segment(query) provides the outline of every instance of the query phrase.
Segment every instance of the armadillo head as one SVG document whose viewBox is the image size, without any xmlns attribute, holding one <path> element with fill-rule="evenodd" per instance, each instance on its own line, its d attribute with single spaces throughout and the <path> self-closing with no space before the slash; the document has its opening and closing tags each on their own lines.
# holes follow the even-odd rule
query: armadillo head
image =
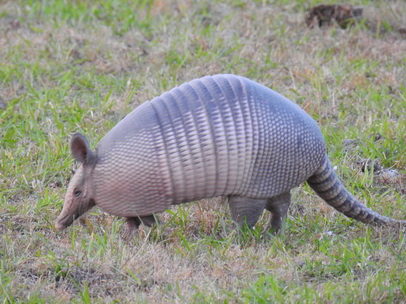
<svg viewBox="0 0 406 304">
<path fill-rule="evenodd" d="M 85 137 L 78 133 L 73 136 L 71 143 L 71 151 L 75 159 L 82 163 L 69 183 L 62 211 L 55 224 L 56 229 L 63 230 L 72 224 L 74 220 L 75 220 L 95 205 L 93 197 L 92 185 L 91 178 L 93 169 L 96 162 L 96 157 L 89 147 L 89 145 Z"/>
</svg>

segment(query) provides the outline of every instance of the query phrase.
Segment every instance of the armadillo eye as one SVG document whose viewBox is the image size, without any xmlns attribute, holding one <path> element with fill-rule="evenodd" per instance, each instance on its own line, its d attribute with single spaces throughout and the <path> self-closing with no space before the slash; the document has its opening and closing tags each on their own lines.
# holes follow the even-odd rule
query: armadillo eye
<svg viewBox="0 0 406 304">
<path fill-rule="evenodd" d="M 74 194 L 77 198 L 81 193 L 81 191 L 79 189 L 75 189 L 74 192 Z"/>
</svg>

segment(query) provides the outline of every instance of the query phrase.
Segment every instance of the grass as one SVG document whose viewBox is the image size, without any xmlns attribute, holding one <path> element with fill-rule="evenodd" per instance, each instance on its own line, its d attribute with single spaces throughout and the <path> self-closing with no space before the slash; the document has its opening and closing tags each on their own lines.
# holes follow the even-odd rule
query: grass
<svg viewBox="0 0 406 304">
<path fill-rule="evenodd" d="M 0 298 L 3 303 L 102 303 L 106 302 L 171 303 L 402 303 L 406 297 L 406 238 L 404 232 L 373 228 L 350 220 L 328 207 L 305 185 L 293 191 L 294 200 L 284 233 L 277 236 L 261 232 L 268 218 L 265 213 L 253 231 L 235 232 L 225 203 L 213 200 L 177 206 L 160 215 L 162 225 L 151 228 L 142 227 L 131 244 L 126 244 L 120 236 L 122 220 L 93 209 L 86 227 L 75 224 L 65 232 L 56 233 L 53 224 L 62 207 L 64 193 L 74 164 L 68 148 L 71 135 L 76 132 L 85 133 L 93 147 L 102 136 L 137 105 L 181 83 L 207 74 L 224 73 L 240 74 L 266 85 L 294 100 L 318 121 L 326 139 L 329 156 L 348 189 L 374 210 L 388 216 L 405 219 L 406 133 L 406 68 L 406 39 L 398 30 L 406 18 L 406 7 L 404 1 L 346 1 L 369 6 L 385 27 L 371 28 L 362 23 L 346 31 L 334 26 L 326 29 L 307 29 L 303 23 L 305 11 L 321 1 L 186 1 L 136 1 L 114 0 L 102 1 L 0 1 Z M 375 159 L 387 171 L 388 177 L 360 169 L 363 159 Z"/>
</svg>

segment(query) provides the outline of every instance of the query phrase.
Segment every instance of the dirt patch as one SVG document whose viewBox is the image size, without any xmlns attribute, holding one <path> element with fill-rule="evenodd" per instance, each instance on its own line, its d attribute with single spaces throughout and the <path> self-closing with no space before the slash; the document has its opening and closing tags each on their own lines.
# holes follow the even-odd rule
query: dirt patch
<svg viewBox="0 0 406 304">
<path fill-rule="evenodd" d="M 320 27 L 327 25 L 327 26 L 331 26 L 335 22 L 342 28 L 346 28 L 356 22 L 357 18 L 361 17 L 363 13 L 363 9 L 360 7 L 355 7 L 351 5 L 347 4 L 341 5 L 319 5 L 314 7 L 310 10 L 306 16 L 306 24 L 311 28 L 317 25 Z"/>
<path fill-rule="evenodd" d="M 389 12 L 377 7 L 365 7 L 355 6 L 348 4 L 340 4 L 326 5 L 322 4 L 311 8 L 306 15 L 305 22 L 309 28 L 333 26 L 335 24 L 344 29 L 346 29 L 357 24 L 362 24 L 369 30 L 377 33 L 381 33 L 393 31 L 401 34 L 401 37 L 406 37 L 406 27 L 403 21 L 397 22 L 395 17 L 396 11 Z"/>
</svg>

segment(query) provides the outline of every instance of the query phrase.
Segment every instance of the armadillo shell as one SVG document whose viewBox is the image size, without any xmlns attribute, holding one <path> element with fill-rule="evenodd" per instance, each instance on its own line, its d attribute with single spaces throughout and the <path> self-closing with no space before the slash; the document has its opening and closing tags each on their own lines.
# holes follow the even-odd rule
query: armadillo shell
<svg viewBox="0 0 406 304">
<path fill-rule="evenodd" d="M 236 75 L 215 75 L 193 80 L 140 105 L 115 126 L 99 143 L 96 149 L 97 161 L 93 174 L 94 191 L 96 204 L 106 211 L 119 216 L 144 216 L 163 211 L 173 204 L 224 195 L 235 195 L 252 198 L 269 198 L 285 192 L 305 181 L 321 165 L 325 152 L 323 137 L 315 121 L 297 105 L 274 91 L 251 80 Z"/>
</svg>

